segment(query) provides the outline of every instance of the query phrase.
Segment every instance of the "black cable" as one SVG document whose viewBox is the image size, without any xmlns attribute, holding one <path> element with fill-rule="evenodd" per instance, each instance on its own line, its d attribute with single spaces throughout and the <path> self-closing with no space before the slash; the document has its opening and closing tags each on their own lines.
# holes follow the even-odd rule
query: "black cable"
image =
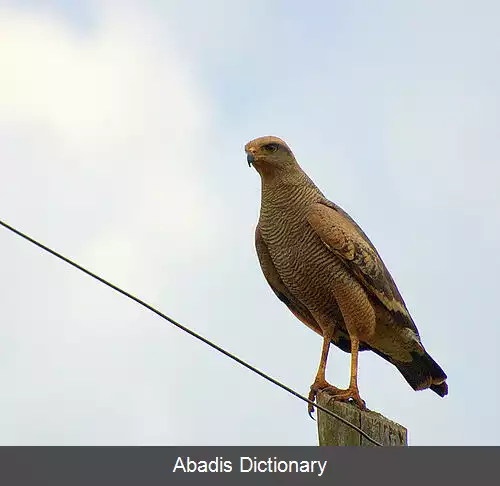
<svg viewBox="0 0 500 486">
<path fill-rule="evenodd" d="M 51 254 L 90 276 L 141 305 L 169 322 L 190 335 L 199 340 L 257 374 L 263 378 L 305 402 L 313 405 L 318 409 L 342 422 L 355 430 L 372 443 L 378 446 L 382 446 L 382 444 L 372 438 L 362 430 L 339 415 L 333 412 L 301 395 L 291 388 L 285 385 L 251 365 L 195 332 L 184 326 L 147 303 L 83 267 L 32 238 L 4 222 L 0 220 L 0 225 Z"/>
</svg>

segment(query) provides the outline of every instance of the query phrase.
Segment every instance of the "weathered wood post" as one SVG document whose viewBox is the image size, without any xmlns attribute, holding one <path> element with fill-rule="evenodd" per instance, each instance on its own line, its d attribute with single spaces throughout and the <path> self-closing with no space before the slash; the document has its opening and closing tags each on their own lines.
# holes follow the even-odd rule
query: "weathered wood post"
<svg viewBox="0 0 500 486">
<path fill-rule="evenodd" d="M 334 401 L 330 394 L 319 392 L 317 398 L 317 403 L 339 415 L 362 430 L 384 446 L 407 446 L 407 429 L 376 412 L 359 410 L 354 404 Z M 334 445 L 341 446 L 376 446 L 349 426 L 317 409 L 319 445 L 324 446 Z"/>
</svg>

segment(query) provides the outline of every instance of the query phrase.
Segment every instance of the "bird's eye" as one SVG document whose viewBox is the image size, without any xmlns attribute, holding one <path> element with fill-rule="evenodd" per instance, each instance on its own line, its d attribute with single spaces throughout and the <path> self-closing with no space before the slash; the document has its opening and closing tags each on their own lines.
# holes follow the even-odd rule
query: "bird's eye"
<svg viewBox="0 0 500 486">
<path fill-rule="evenodd" d="M 271 153 L 276 152 L 278 149 L 278 144 L 274 143 L 270 143 L 265 145 L 264 144 L 263 148 L 266 152 Z"/>
</svg>

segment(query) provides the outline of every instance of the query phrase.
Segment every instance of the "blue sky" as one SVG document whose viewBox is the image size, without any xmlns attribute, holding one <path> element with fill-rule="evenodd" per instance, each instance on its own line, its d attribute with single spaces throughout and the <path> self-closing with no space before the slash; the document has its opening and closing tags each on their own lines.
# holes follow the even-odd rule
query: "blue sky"
<svg viewBox="0 0 500 486">
<path fill-rule="evenodd" d="M 0 2 L 0 149 L 4 166 L 0 196 L 1 218 L 60 250 L 305 394 L 315 374 L 322 343 L 275 298 L 262 277 L 253 246 L 253 231 L 258 217 L 260 180 L 247 166 L 242 146 L 256 136 L 274 134 L 286 139 L 303 167 L 328 197 L 349 211 L 372 239 L 397 282 L 430 353 L 449 374 L 450 395 L 443 401 L 430 392 L 413 392 L 395 369 L 376 356 L 360 355 L 360 390 L 369 407 L 408 427 L 411 445 L 499 444 L 496 342 L 500 337 L 496 307 L 500 199 L 498 195 L 499 163 L 500 39 L 497 26 L 500 9 L 496 2 L 426 1 L 294 2 L 272 1 L 204 2 L 62 1 Z M 1 232 L 3 320 L 0 326 L 0 378 L 3 388 L 0 440 L 2 444 L 142 444 L 315 445 L 317 433 L 304 405 L 95 282 L 5 232 Z M 326 377 L 340 387 L 348 384 L 349 356 L 333 348 Z"/>
</svg>

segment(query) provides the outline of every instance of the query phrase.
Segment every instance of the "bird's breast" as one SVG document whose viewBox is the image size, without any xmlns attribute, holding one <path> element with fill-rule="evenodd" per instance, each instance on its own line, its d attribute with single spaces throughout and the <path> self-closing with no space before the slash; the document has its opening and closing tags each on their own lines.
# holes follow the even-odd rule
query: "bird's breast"
<svg viewBox="0 0 500 486">
<path fill-rule="evenodd" d="M 326 247 L 308 223 L 307 218 L 308 210 L 298 210 L 294 211 L 290 208 L 270 208 L 266 211 L 261 211 L 261 217 L 259 223 L 261 234 L 268 249 L 275 267 L 282 280 L 289 290 L 311 309 L 322 311 L 322 307 L 329 308 L 335 305 L 333 289 L 335 281 L 339 279 L 345 270 L 340 261 Z"/>
</svg>

